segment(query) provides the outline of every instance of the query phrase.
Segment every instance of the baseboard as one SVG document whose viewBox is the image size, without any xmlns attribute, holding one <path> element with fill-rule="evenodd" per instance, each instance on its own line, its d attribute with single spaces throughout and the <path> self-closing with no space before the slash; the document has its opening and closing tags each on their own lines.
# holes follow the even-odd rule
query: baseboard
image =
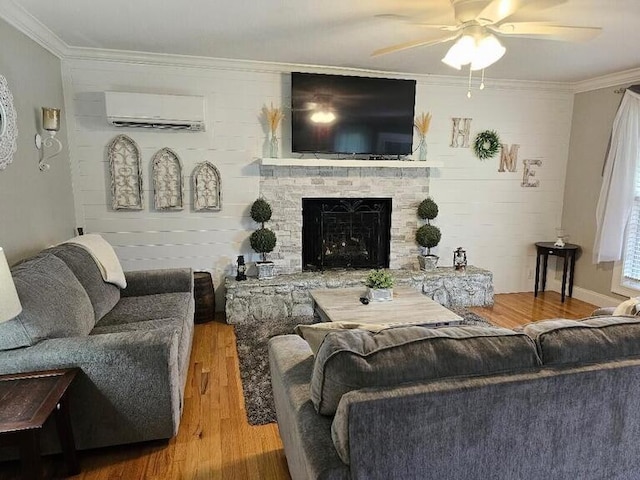
<svg viewBox="0 0 640 480">
<path fill-rule="evenodd" d="M 586 289 L 580 287 L 574 286 L 573 291 L 573 298 L 590 303 L 599 307 L 617 306 L 621 303 L 620 299 L 602 294 Z M 560 293 L 562 282 L 553 278 L 548 278 L 546 284 L 546 289 Z"/>
</svg>

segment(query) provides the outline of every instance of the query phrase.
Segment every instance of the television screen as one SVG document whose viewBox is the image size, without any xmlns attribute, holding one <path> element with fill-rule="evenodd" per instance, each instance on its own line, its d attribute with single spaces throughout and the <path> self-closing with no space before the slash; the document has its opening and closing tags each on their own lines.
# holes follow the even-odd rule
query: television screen
<svg viewBox="0 0 640 480">
<path fill-rule="evenodd" d="M 324 153 L 390 155 L 406 155 L 412 152 L 415 93 L 416 81 L 410 80 L 300 73 L 293 72 L 292 77 L 292 151 L 296 153 Z"/>
</svg>

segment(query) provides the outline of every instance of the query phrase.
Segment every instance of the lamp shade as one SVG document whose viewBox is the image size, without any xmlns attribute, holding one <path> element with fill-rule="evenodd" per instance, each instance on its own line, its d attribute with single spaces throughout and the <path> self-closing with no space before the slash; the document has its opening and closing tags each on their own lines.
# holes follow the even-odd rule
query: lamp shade
<svg viewBox="0 0 640 480">
<path fill-rule="evenodd" d="M 471 65 L 471 70 L 478 70 L 483 69 L 491 65 L 500 59 L 505 54 L 506 49 L 495 36 L 490 34 L 480 40 L 477 45 Z"/>
<path fill-rule="evenodd" d="M 472 35 L 463 35 L 448 51 L 446 55 L 442 60 L 442 62 L 460 71 L 462 65 L 470 64 L 473 61 L 476 48 L 476 42 Z"/>
<path fill-rule="evenodd" d="M 0 322 L 5 322 L 19 315 L 22 309 L 5 255 L 3 249 L 0 247 Z"/>
</svg>

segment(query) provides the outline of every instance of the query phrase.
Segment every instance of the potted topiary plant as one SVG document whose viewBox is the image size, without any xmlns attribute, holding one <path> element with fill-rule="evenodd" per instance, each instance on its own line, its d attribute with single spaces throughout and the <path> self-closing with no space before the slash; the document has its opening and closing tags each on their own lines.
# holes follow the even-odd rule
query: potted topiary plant
<svg viewBox="0 0 640 480">
<path fill-rule="evenodd" d="M 253 220 L 261 225 L 261 228 L 253 232 L 250 237 L 250 244 L 253 250 L 261 255 L 262 261 L 256 262 L 258 273 L 258 279 L 268 279 L 275 277 L 275 266 L 273 262 L 267 260 L 267 253 L 272 252 L 276 244 L 276 236 L 273 231 L 265 227 L 265 222 L 270 220 L 272 213 L 271 205 L 265 200 L 261 198 L 253 203 L 251 208 L 250 215 Z"/>
<path fill-rule="evenodd" d="M 365 279 L 365 284 L 367 287 L 367 297 L 371 301 L 391 301 L 393 298 L 393 286 L 395 281 L 394 278 L 389 271 L 377 269 L 378 270 L 372 270 Z"/>
<path fill-rule="evenodd" d="M 434 270 L 437 266 L 438 256 L 431 254 L 431 249 L 437 246 L 441 239 L 441 232 L 439 228 L 431 224 L 431 220 L 435 219 L 438 214 L 438 205 L 429 197 L 421 202 L 417 211 L 419 218 L 427 222 L 416 230 L 416 242 L 424 249 L 422 254 L 418 256 L 421 270 L 426 271 Z"/>
</svg>

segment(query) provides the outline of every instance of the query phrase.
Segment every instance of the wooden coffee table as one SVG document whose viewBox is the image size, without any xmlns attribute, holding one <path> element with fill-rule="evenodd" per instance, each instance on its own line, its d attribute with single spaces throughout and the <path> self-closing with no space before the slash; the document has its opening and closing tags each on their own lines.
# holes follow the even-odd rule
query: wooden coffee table
<svg viewBox="0 0 640 480">
<path fill-rule="evenodd" d="M 72 475 L 80 472 L 70 420 L 66 392 L 78 372 L 78 368 L 5 375 L 0 376 L 0 439 L 5 444 L 19 444 L 23 470 L 23 478 L 40 480 L 42 476 L 42 469 L 40 447 L 40 432 L 45 422 L 54 412 L 60 441 L 69 472 Z"/>
<path fill-rule="evenodd" d="M 345 322 L 389 325 L 414 324 L 433 326 L 448 326 L 459 325 L 463 318 L 439 304 L 420 292 L 410 287 L 394 287 L 393 292 L 393 300 L 385 302 L 371 302 L 366 305 L 362 304 L 359 299 L 366 294 L 366 288 L 355 288 L 316 289 L 309 291 L 315 304 L 315 311 L 324 322 Z"/>
</svg>

